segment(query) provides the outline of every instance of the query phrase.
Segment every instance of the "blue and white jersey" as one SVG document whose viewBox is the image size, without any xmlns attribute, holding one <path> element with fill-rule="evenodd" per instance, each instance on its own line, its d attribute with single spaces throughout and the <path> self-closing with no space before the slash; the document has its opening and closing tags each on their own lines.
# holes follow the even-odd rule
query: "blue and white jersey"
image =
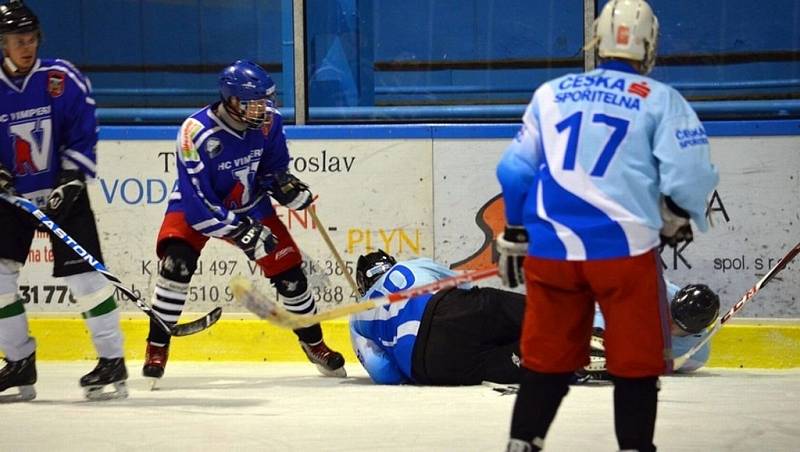
<svg viewBox="0 0 800 452">
<path fill-rule="evenodd" d="M 69 61 L 57 59 L 38 59 L 28 74 L 23 77 L 10 78 L 0 69 L 0 163 L 14 175 L 14 185 L 17 192 L 42 206 L 56 183 L 62 169 L 76 169 L 82 171 L 89 179 L 96 176 L 96 146 L 98 137 L 95 101 L 92 96 L 91 84 Z"/>
<path fill-rule="evenodd" d="M 706 337 L 710 330 L 706 330 L 699 334 L 684 336 L 671 335 L 672 356 L 676 357 L 681 356 L 687 352 L 698 342 Z M 708 341 L 703 346 L 688 359 L 676 372 L 690 372 L 695 371 L 705 365 L 709 358 L 710 352 L 710 346 Z M 595 305 L 595 316 L 593 326 L 605 329 L 605 322 L 598 305 Z M 668 297 L 671 301 L 681 288 L 665 278 Z"/>
<path fill-rule="evenodd" d="M 413 350 L 421 320 L 428 302 L 433 294 L 425 294 L 403 301 L 394 303 L 351 316 L 350 321 L 351 342 L 357 357 L 374 382 L 378 384 L 400 384 L 413 382 L 411 369 Z M 427 258 L 420 258 L 397 263 L 378 280 L 373 284 L 364 297 L 368 299 L 381 297 L 388 294 L 432 283 L 438 280 L 457 275 L 453 271 Z"/>
<path fill-rule="evenodd" d="M 226 125 L 215 113 L 217 102 L 197 112 L 185 120 L 179 131 L 177 139 L 177 164 L 178 184 L 170 196 L 167 212 L 182 211 L 192 228 L 207 236 L 222 237 L 231 232 L 239 222 L 239 213 L 258 219 L 275 213 L 270 199 L 260 187 L 259 180 L 262 175 L 287 170 L 290 159 L 280 115 L 275 112 L 270 128 L 239 132 Z"/>
<path fill-rule="evenodd" d="M 543 84 L 536 91 L 524 114 L 522 128 L 504 154 L 497 168 L 497 175 L 503 190 L 507 223 L 511 225 L 525 225 L 530 237 L 529 254 L 538 257 L 568 260 L 592 260 L 640 255 L 657 246 L 662 222 L 659 209 L 660 197 L 666 195 L 688 212 L 701 231 L 708 229 L 705 217 L 706 199 L 719 181 L 717 169 L 710 162 L 707 135 L 695 112 L 676 90 L 653 79 L 637 74 L 629 64 L 610 60 L 589 73 L 566 75 Z"/>
</svg>

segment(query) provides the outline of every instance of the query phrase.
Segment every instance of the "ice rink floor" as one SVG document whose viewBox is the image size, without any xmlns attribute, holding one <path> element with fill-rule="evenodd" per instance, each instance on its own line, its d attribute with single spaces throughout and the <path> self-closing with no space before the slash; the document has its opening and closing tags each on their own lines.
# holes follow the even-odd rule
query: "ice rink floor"
<svg viewBox="0 0 800 452">
<path fill-rule="evenodd" d="M 348 379 L 321 378 L 311 364 L 171 362 L 158 390 L 149 391 L 149 383 L 140 376 L 140 361 L 129 362 L 129 399 L 87 403 L 76 381 L 94 365 L 86 361 L 62 363 L 38 362 L 37 399 L 32 402 L 0 405 L 2 424 L 0 451 L 497 451 L 504 450 L 514 395 L 501 395 L 486 386 L 446 388 L 372 385 L 358 366 L 348 364 Z M 800 371 L 750 371 L 709 369 L 690 376 L 663 378 L 655 444 L 663 451 L 800 451 Z M 616 451 L 611 411 L 611 386 L 572 387 L 545 442 L 547 451 Z"/>
</svg>

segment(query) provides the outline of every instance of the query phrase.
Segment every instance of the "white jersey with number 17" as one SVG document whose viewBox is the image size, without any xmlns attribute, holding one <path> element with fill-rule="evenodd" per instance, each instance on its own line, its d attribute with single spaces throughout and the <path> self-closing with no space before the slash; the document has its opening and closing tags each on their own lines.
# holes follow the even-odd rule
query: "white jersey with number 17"
<svg viewBox="0 0 800 452">
<path fill-rule="evenodd" d="M 496 170 L 502 186 L 508 224 L 526 226 L 530 236 L 529 254 L 540 257 L 569 260 L 592 260 L 641 255 L 658 245 L 662 222 L 659 210 L 659 196 L 667 196 L 689 213 L 701 231 L 707 228 L 705 217 L 706 199 L 718 182 L 717 169 L 710 163 L 707 135 L 697 116 L 685 99 L 673 88 L 637 73 L 626 62 L 610 61 L 587 73 L 566 75 L 545 83 L 538 88 L 524 114 L 521 131 L 505 152 Z"/>
</svg>

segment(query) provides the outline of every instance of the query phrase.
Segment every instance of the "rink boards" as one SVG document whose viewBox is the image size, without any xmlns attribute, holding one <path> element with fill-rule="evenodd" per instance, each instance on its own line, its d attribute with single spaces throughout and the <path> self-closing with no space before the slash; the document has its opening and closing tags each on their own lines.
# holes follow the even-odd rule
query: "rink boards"
<svg viewBox="0 0 800 452">
<path fill-rule="evenodd" d="M 415 125 L 407 126 L 338 126 L 287 128 L 287 135 L 293 158 L 290 170 L 313 187 L 317 212 L 337 248 L 352 270 L 359 255 L 380 247 L 401 259 L 419 255 L 432 257 L 459 269 L 484 268 L 492 263 L 491 241 L 502 226 L 502 203 L 493 170 L 503 150 L 517 129 L 512 125 Z M 710 201 L 709 215 L 715 226 L 685 248 L 661 254 L 667 276 L 678 284 L 701 281 L 718 291 L 727 310 L 800 236 L 800 121 L 757 122 L 707 123 L 714 161 L 720 169 L 721 183 Z M 94 209 L 97 213 L 106 265 L 136 293 L 148 299 L 159 270 L 153 250 L 157 231 L 175 178 L 173 137 L 178 129 L 171 127 L 103 128 L 98 149 L 99 179 L 89 187 Z M 236 248 L 212 240 L 204 252 L 187 301 L 187 310 L 202 313 L 222 305 L 227 315 L 203 338 L 176 340 L 175 357 L 183 356 L 178 344 L 186 342 L 186 359 L 215 359 L 210 353 L 231 344 L 228 359 L 298 359 L 299 348 L 267 345 L 294 341 L 256 323 L 240 319 L 243 309 L 234 304 L 226 282 L 235 274 L 250 276 L 266 291 L 271 290 Z M 80 321 L 73 327 L 59 317 L 82 310 L 72 302 L 62 283 L 49 277 L 52 255 L 47 237 L 37 237 L 20 282 L 20 290 L 40 340 L 42 359 L 69 359 L 45 351 L 45 329 L 57 344 L 81 334 Z M 742 351 L 765 330 L 776 344 L 790 345 L 789 356 L 798 356 L 796 319 L 800 319 L 798 262 L 791 265 L 743 310 L 741 317 L 784 319 L 782 325 L 726 327 L 715 342 L 714 362 L 724 354 L 724 338 L 734 333 L 730 349 Z M 321 309 L 356 299 L 307 214 L 276 207 L 308 259 L 308 273 Z M 132 357 L 142 353 L 145 333 L 142 318 L 132 303 L 123 304 L 132 319 L 126 324 Z M 264 342 L 271 355 L 261 357 L 261 351 L 237 351 L 236 339 L 227 336 L 225 328 Z M 327 326 L 341 343 L 347 344 L 346 329 L 335 322 Z M 200 345 L 206 340 L 213 344 L 206 353 Z M 88 342 L 78 350 L 92 354 Z M 732 365 L 732 361 L 722 360 L 719 365 Z"/>
</svg>

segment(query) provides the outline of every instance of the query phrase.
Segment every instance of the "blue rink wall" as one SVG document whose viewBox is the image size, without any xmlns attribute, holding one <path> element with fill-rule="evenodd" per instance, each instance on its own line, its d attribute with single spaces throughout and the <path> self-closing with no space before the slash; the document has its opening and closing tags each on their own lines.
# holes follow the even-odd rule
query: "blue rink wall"
<svg viewBox="0 0 800 452">
<path fill-rule="evenodd" d="M 491 242 L 502 223 L 502 207 L 493 168 L 505 146 L 518 130 L 517 124 L 309 126 L 285 128 L 297 175 L 310 183 L 320 197 L 318 210 L 344 260 L 353 264 L 359 254 L 381 246 L 402 258 L 427 255 L 461 270 L 491 266 Z M 712 158 L 721 170 L 721 184 L 710 202 L 709 215 L 716 226 L 685 249 L 661 253 L 666 275 L 678 284 L 704 281 L 720 294 L 724 313 L 800 238 L 800 120 L 705 122 L 712 148 Z M 800 274 L 800 263 L 794 262 L 760 292 L 714 339 L 710 366 L 783 368 L 800 366 Z M 220 270 L 229 250 L 224 249 L 222 261 L 207 261 L 208 280 L 202 278 L 182 320 L 187 321 L 219 304 L 226 310 L 222 320 L 206 332 L 173 341 L 172 360 L 304 360 L 293 334 L 253 318 L 234 303 L 213 294 L 225 292 L 225 282 L 234 271 Z M 92 189 L 92 198 L 104 233 L 109 227 L 127 230 L 147 228 L 140 240 L 132 231 L 122 243 L 102 236 L 109 267 L 148 300 L 154 275 L 152 241 L 164 206 L 120 201 L 122 178 L 103 180 Z M 71 306 L 46 305 L 41 301 L 27 305 L 40 359 L 92 359 L 94 355 L 85 328 Z M 101 127 L 100 172 L 124 172 L 129 159 L 132 173 L 137 173 L 133 154 L 115 163 L 104 159 L 103 152 L 145 152 L 171 154 L 178 127 Z M 126 357 L 142 359 L 147 328 L 146 319 L 129 303 L 123 302 Z M 354 362 L 345 321 L 325 322 L 326 339 Z M 321 304 L 351 302 L 343 279 L 334 268 L 327 283 L 335 290 L 317 293 L 326 299 Z M 296 236 L 303 250 L 315 259 L 326 251 L 318 235 L 300 228 Z M 132 211 L 136 218 L 116 227 L 114 220 Z M 168 161 L 160 156 L 148 161 L 158 170 Z M 288 214 L 283 220 L 302 223 L 302 218 Z M 213 259 L 215 250 L 206 251 L 202 259 Z M 395 192 L 411 192 L 407 200 Z M 240 260 L 236 272 L 248 268 Z M 328 257 L 319 263 L 331 265 Z"/>
</svg>

